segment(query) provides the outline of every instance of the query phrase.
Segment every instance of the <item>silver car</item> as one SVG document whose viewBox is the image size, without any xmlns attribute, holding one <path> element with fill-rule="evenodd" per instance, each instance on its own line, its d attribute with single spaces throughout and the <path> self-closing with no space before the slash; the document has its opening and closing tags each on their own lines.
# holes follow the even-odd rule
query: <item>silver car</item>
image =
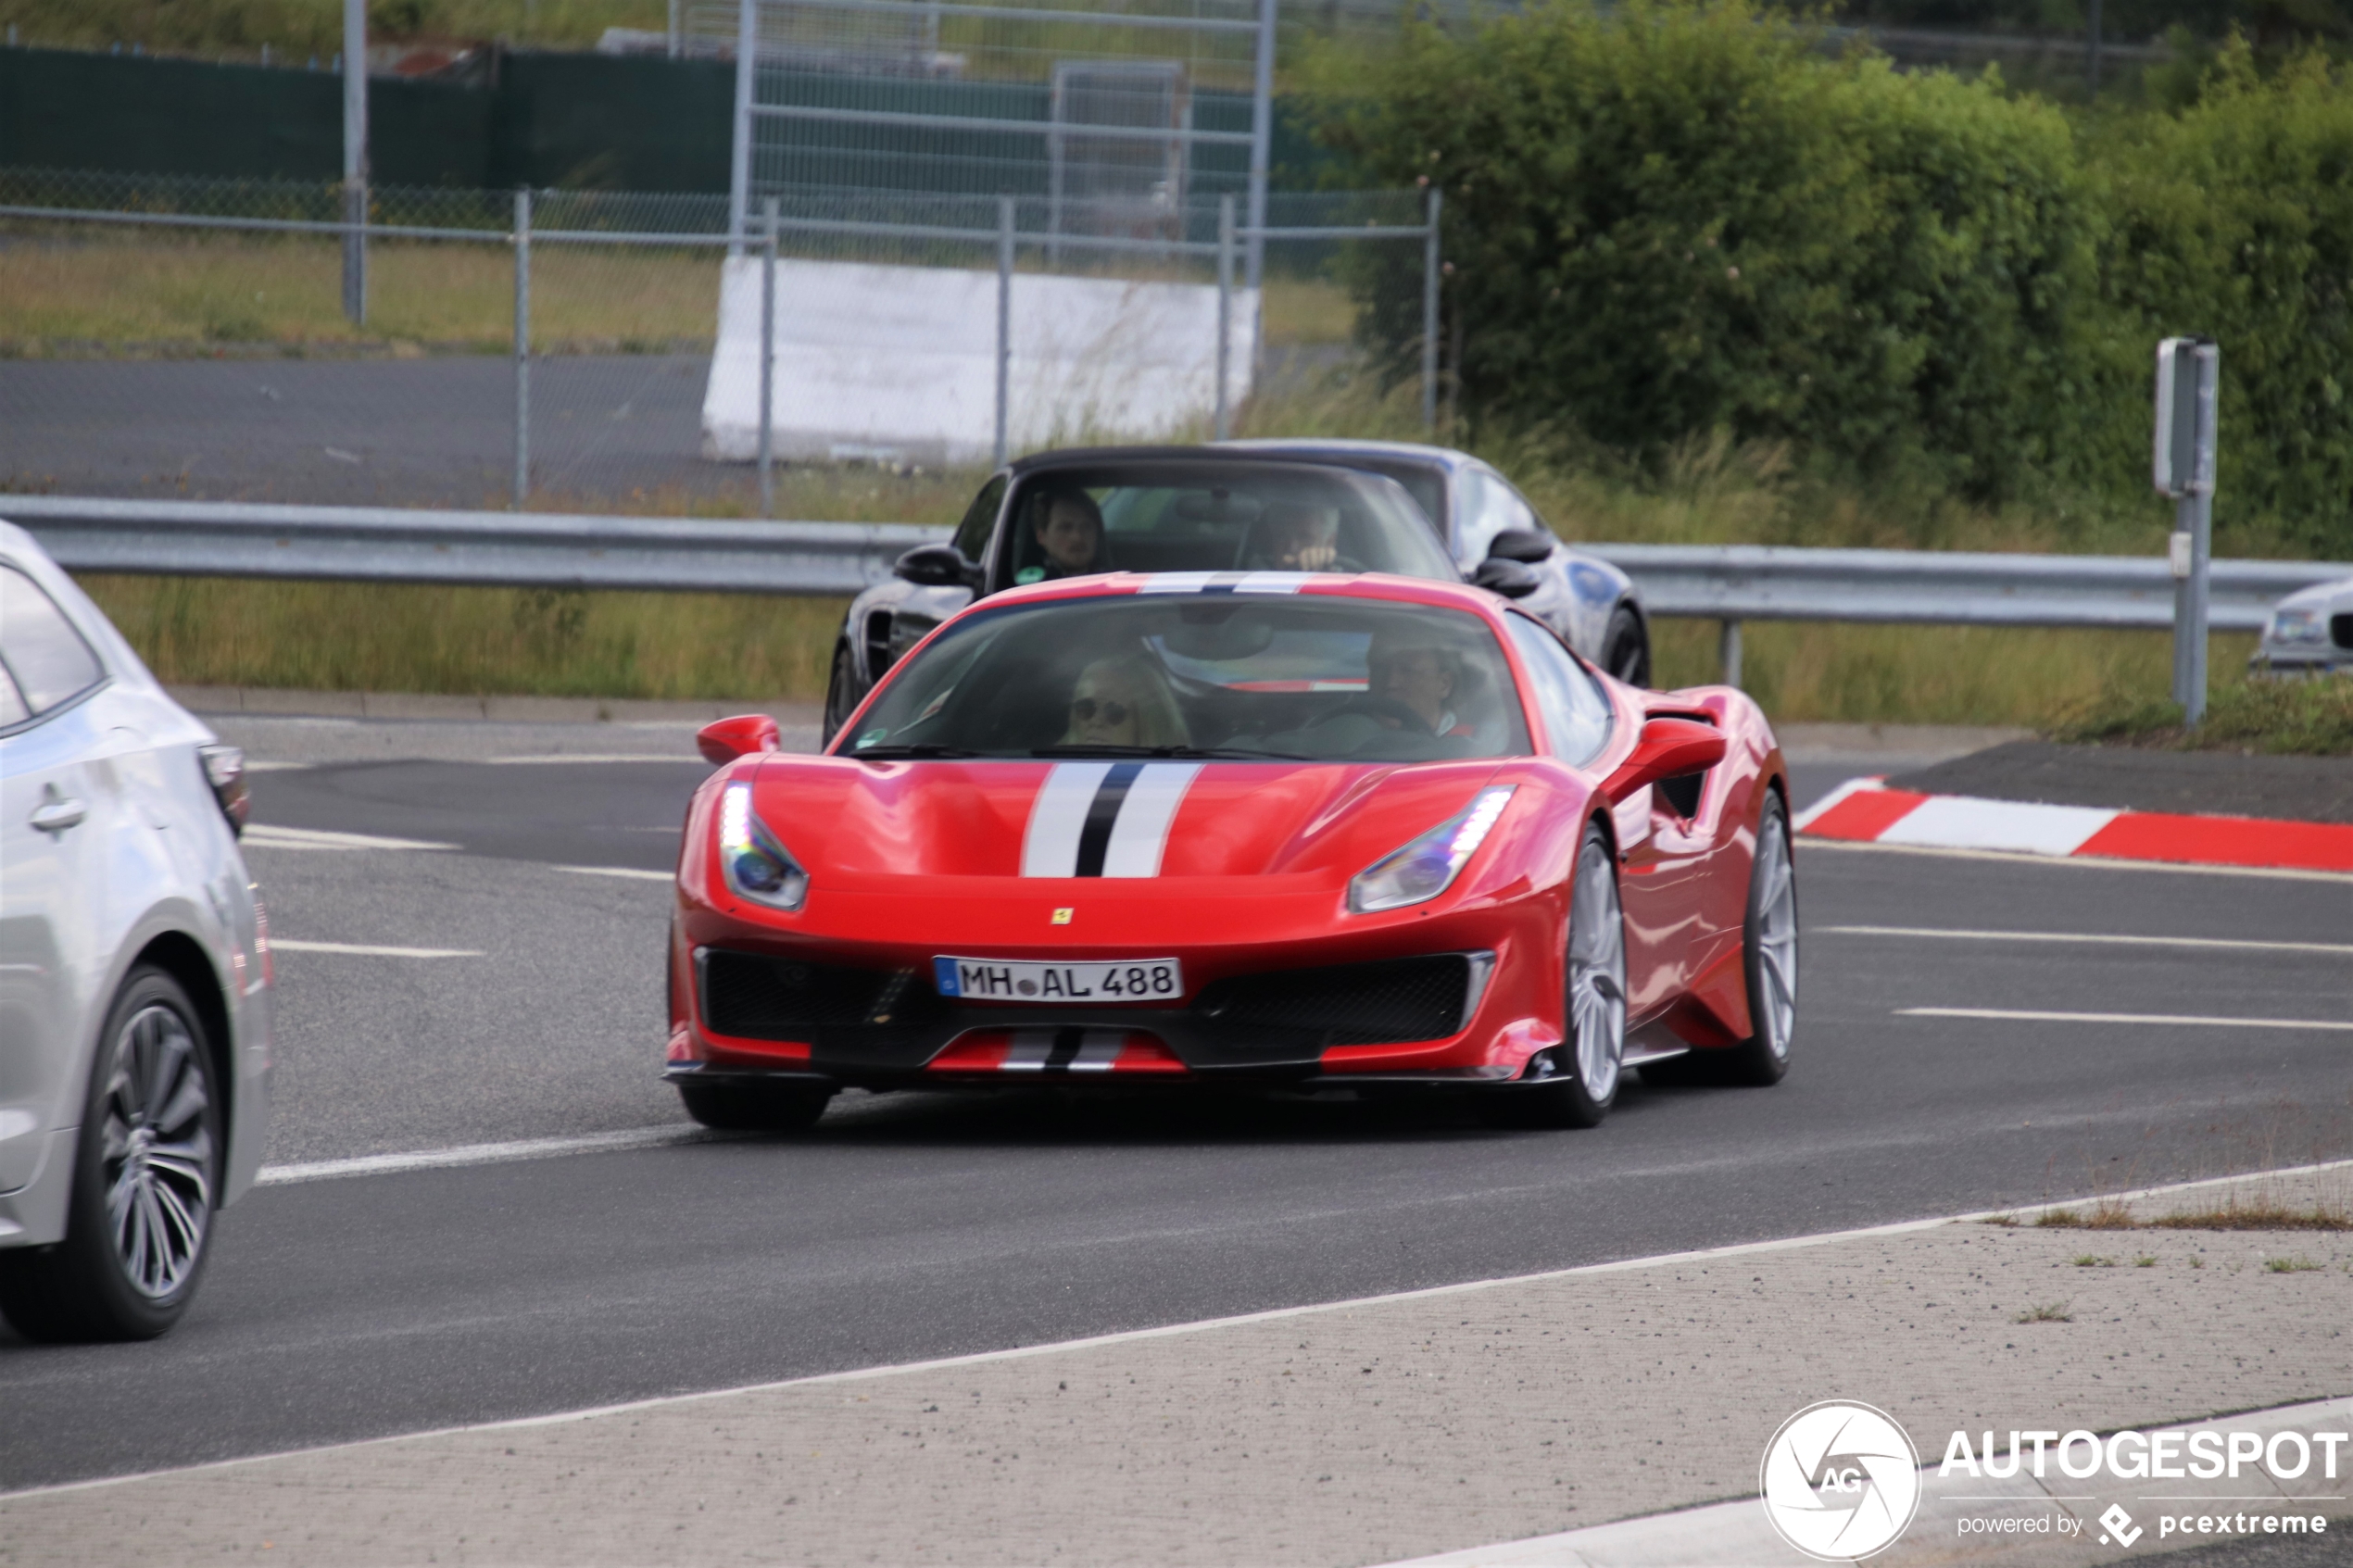
<svg viewBox="0 0 2353 1568">
<path fill-rule="evenodd" d="M 1225 443 L 1264 456 L 1358 468 L 1386 475 L 1404 486 L 1426 513 L 1466 579 L 1478 581 L 1482 570 L 1502 578 L 1502 569 L 1486 565 L 1491 560 L 1515 562 L 1529 567 L 1534 583 L 1498 582 L 1497 586 L 1563 636 L 1578 652 L 1626 684 L 1644 688 L 1651 684 L 1651 656 L 1646 612 L 1638 588 L 1622 569 L 1561 542 L 1530 503 L 1493 467 L 1460 450 L 1416 444 L 1334 438 L 1271 438 Z"/>
<path fill-rule="evenodd" d="M 245 803 L 243 758 L 169 697 L 101 612 L 25 532 L 0 521 L 0 1311 L 22 1336 L 42 1340 L 150 1338 L 182 1315 L 200 1281 L 218 1212 L 253 1184 L 268 1122 L 271 969 L 265 914 L 237 847 Z"/>
<path fill-rule="evenodd" d="M 2280 599 L 2268 618 L 2260 644 L 2250 660 L 2251 667 L 2284 673 L 2323 673 L 2332 671 L 2353 671 L 2353 578 L 2312 585 Z"/>
</svg>

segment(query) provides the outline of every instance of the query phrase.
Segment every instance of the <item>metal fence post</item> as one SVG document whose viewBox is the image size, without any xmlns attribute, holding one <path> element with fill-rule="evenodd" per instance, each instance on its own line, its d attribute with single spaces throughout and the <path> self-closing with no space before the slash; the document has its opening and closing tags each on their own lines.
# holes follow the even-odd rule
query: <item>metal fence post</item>
<svg viewBox="0 0 2353 1568">
<path fill-rule="evenodd" d="M 676 59 L 683 54 L 683 23 L 682 11 L 684 0 L 667 0 L 666 51 L 668 58 Z"/>
<path fill-rule="evenodd" d="M 2158 489 L 2176 500 L 2175 527 L 2170 540 L 2170 565 L 2174 585 L 2172 697 L 2184 710 L 2184 724 L 2194 727 L 2202 721 L 2207 704 L 2210 603 L 2211 497 L 2215 486 L 2219 346 L 2196 338 L 2171 338 L 2158 345 L 2155 455 Z"/>
<path fill-rule="evenodd" d="M 1426 428 L 1434 430 L 1437 425 L 1441 313 L 1441 251 L 1440 222 L 1442 207 L 1442 194 L 1434 186 L 1428 193 L 1422 343 L 1421 346 L 1422 417 Z"/>
<path fill-rule="evenodd" d="M 1259 0 L 1258 31 L 1254 66 L 1248 190 L 1248 225 L 1250 235 L 1244 286 L 1254 291 L 1261 286 L 1264 245 L 1263 232 L 1266 225 L 1267 192 L 1271 157 L 1272 112 L 1271 99 L 1277 33 L 1277 0 Z"/>
<path fill-rule="evenodd" d="M 521 509 L 526 502 L 529 486 L 530 404 L 529 392 L 530 281 L 530 238 L 532 220 L 532 199 L 528 187 L 517 189 L 514 199 L 514 304 L 513 351 L 515 383 L 512 508 Z"/>
<path fill-rule="evenodd" d="M 1219 197 L 1214 415 L 1214 440 L 1225 441 L 1230 436 L 1229 391 L 1229 361 L 1235 226 L 1235 203 L 1231 192 Z"/>
<path fill-rule="evenodd" d="M 1726 620 L 1720 622 L 1719 638 L 1719 660 L 1721 668 L 1721 684 L 1737 688 L 1743 684 L 1743 640 L 1742 622 L 1736 620 Z"/>
<path fill-rule="evenodd" d="M 1007 460 L 1009 448 L 1009 389 L 1011 353 L 1011 300 L 1015 243 L 1015 198 L 1008 194 L 999 197 L 999 238 L 993 462 L 1000 468 Z"/>
<path fill-rule="evenodd" d="M 367 305 L 366 235 L 369 170 L 365 0 L 344 0 L 343 94 L 344 217 L 347 227 L 343 239 L 343 310 L 353 324 L 365 324 Z"/>
<path fill-rule="evenodd" d="M 756 87 L 756 60 L 758 42 L 758 0 L 738 0 L 738 6 L 734 115 L 732 127 L 729 207 L 730 256 L 741 256 L 748 225 L 748 206 L 751 178 L 753 107 Z"/>
<path fill-rule="evenodd" d="M 773 456 L 773 396 L 774 357 L 774 295 L 778 254 L 779 198 L 771 195 L 763 199 L 763 240 L 761 267 L 761 347 L 759 371 L 760 426 L 758 439 L 758 455 L 761 514 L 763 519 L 774 516 Z"/>
</svg>

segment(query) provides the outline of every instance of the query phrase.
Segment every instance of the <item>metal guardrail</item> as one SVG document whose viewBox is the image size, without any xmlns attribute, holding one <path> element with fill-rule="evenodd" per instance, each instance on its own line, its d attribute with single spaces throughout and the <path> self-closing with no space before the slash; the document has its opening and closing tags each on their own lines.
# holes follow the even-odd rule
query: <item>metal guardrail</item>
<svg viewBox="0 0 2353 1568">
<path fill-rule="evenodd" d="M 911 525 L 756 521 L 0 495 L 0 517 L 27 528 L 69 571 L 475 584 L 847 596 L 886 577 L 903 550 L 949 537 L 949 529 Z M 2165 558 L 2081 557 L 1762 546 L 1579 544 L 1633 576 L 1653 616 L 1742 621 L 1798 620 L 2158 630 L 2171 626 L 2173 580 Z M 2315 583 L 2353 576 L 2353 563 L 2217 559 L 2212 566 L 2212 628 L 2255 632 L 2276 598 Z"/>
<path fill-rule="evenodd" d="M 814 596 L 852 595 L 887 576 L 897 557 L 913 546 L 945 539 L 949 530 L 907 525 L 760 521 L 135 500 L 0 495 L 0 518 L 25 528 L 69 571 L 510 586 L 731 592 Z"/>
<path fill-rule="evenodd" d="M 2173 581 L 2168 558 L 1755 546 L 1580 544 L 1576 547 L 1614 562 L 1636 580 L 1652 615 L 1724 620 L 1797 620 L 2168 630 L 2173 623 Z M 2353 563 L 2220 559 L 2212 562 L 2210 627 L 2214 631 L 2260 632 L 2271 603 L 2311 583 L 2353 576 Z"/>
</svg>

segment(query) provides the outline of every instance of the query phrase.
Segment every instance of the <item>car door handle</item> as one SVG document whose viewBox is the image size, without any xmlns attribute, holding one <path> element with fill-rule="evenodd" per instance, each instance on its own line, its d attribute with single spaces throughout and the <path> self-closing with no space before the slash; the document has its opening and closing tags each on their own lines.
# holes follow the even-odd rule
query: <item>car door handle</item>
<svg viewBox="0 0 2353 1568">
<path fill-rule="evenodd" d="M 31 813 L 29 822 L 35 830 L 44 833 L 61 833 L 79 824 L 87 816 L 87 806 L 80 800 L 53 797 Z"/>
</svg>

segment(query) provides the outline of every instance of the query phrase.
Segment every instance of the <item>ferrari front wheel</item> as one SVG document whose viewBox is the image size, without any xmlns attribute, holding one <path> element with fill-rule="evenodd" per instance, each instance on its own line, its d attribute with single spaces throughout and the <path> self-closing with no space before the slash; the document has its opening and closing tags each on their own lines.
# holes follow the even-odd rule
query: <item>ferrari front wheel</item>
<svg viewBox="0 0 2353 1568">
<path fill-rule="evenodd" d="M 1627 990 L 1625 942 L 1615 854 L 1599 822 L 1589 823 L 1579 848 L 1573 880 L 1567 951 L 1563 1045 L 1544 1053 L 1536 1066 L 1549 1076 L 1490 1092 L 1479 1100 L 1480 1115 L 1491 1125 L 1513 1127 L 1591 1127 L 1601 1123 L 1613 1105 L 1621 1076 L 1625 1043 Z"/>
<path fill-rule="evenodd" d="M 836 1092 L 832 1085 L 820 1084 L 739 1082 L 728 1084 L 680 1084 L 678 1087 L 686 1112 L 704 1126 L 725 1131 L 800 1131 L 816 1123 Z"/>
</svg>

